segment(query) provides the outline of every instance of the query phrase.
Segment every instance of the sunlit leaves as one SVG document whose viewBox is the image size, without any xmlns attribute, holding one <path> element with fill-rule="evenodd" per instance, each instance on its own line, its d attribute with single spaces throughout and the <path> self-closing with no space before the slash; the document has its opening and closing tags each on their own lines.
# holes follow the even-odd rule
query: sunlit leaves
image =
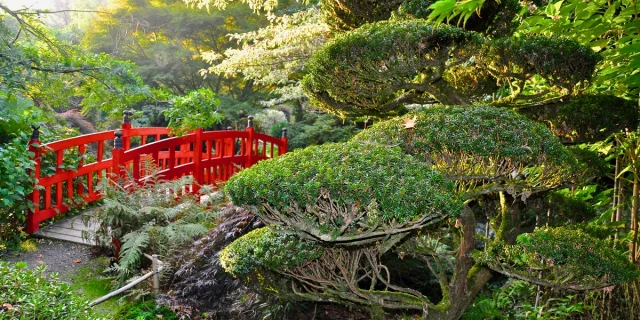
<svg viewBox="0 0 640 320">
<path fill-rule="evenodd" d="M 520 32 L 530 32 L 547 35 L 559 35 L 571 38 L 601 53 L 604 59 L 598 66 L 598 70 L 593 81 L 593 87 L 599 91 L 608 91 L 616 95 L 637 98 L 640 88 L 640 76 L 638 72 L 640 65 L 640 52 L 637 47 L 638 36 L 637 31 L 640 24 L 638 17 L 638 5 L 634 2 L 625 0 L 605 1 L 555 1 L 534 10 L 532 15 L 523 20 L 520 28 Z"/>
<path fill-rule="evenodd" d="M 202 73 L 207 74 L 211 73 L 227 77 L 242 76 L 246 79 L 262 85 L 276 86 L 275 91 L 284 97 L 275 103 L 281 103 L 287 100 L 301 99 L 304 95 L 297 84 L 306 62 L 313 52 L 324 44 L 329 31 L 328 26 L 321 21 L 320 9 L 316 7 L 310 7 L 304 10 L 288 15 L 273 17 L 270 25 L 252 32 L 230 35 L 231 39 L 236 41 L 242 46 L 237 49 L 228 49 L 223 52 L 206 52 L 202 54 L 203 59 L 213 65 Z"/>
</svg>

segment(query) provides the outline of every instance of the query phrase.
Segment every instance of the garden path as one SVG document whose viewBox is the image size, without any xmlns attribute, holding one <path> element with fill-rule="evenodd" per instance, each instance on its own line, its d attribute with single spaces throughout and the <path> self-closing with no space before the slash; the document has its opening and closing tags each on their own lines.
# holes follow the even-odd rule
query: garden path
<svg viewBox="0 0 640 320">
<path fill-rule="evenodd" d="M 37 249 L 24 252 L 13 252 L 0 258 L 0 259 L 11 263 L 22 262 L 26 262 L 29 268 L 34 268 L 39 265 L 44 265 L 47 267 L 46 271 L 58 273 L 61 280 L 70 282 L 75 271 L 79 268 L 90 263 L 95 257 L 95 248 L 86 245 L 42 238 L 44 239 L 37 239 Z"/>
</svg>

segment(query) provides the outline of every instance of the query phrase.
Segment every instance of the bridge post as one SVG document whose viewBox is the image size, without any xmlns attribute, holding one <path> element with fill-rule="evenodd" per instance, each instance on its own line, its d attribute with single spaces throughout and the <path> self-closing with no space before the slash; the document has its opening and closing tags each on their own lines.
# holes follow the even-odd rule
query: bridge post
<svg viewBox="0 0 640 320">
<path fill-rule="evenodd" d="M 28 210 L 27 215 L 27 221 L 26 232 L 31 235 L 39 229 L 39 220 L 36 218 L 40 208 L 40 190 L 37 189 L 37 182 L 34 182 L 34 187 L 30 195 L 28 196 L 28 200 L 32 202 L 33 208 Z M 33 132 L 29 144 L 29 151 L 33 153 L 33 161 L 35 162 L 34 166 L 33 175 L 36 181 L 40 178 L 41 153 L 41 149 L 39 137 L 39 126 L 35 125 L 33 128 Z"/>
<path fill-rule="evenodd" d="M 123 138 L 122 140 L 123 133 L 120 129 L 114 132 L 116 137 L 114 140 L 114 147 L 112 151 L 112 176 L 115 182 L 117 182 L 123 176 L 124 172 L 124 163 L 121 164 L 124 151 L 123 148 Z"/>
<path fill-rule="evenodd" d="M 224 145 L 222 157 L 229 156 L 233 156 L 234 154 L 234 149 L 235 143 L 234 139 L 230 138 L 225 138 L 224 141 Z M 234 128 L 230 126 L 226 129 L 230 131 Z"/>
<path fill-rule="evenodd" d="M 282 150 L 279 149 L 278 155 L 280 156 L 281 155 L 287 153 L 288 149 L 288 142 L 287 133 L 288 129 L 286 128 L 282 128 L 282 135 L 281 139 L 282 143 L 282 146 L 280 147 Z"/>
<path fill-rule="evenodd" d="M 127 110 L 123 112 L 123 121 L 121 127 L 123 133 L 125 133 L 123 139 L 123 148 L 125 151 L 130 149 L 130 137 L 127 133 L 128 129 L 132 128 L 131 122 L 131 118 L 130 118 L 133 114 L 133 112 L 128 110 Z"/>
<path fill-rule="evenodd" d="M 194 138 L 193 159 L 193 176 L 195 183 L 192 188 L 192 193 L 198 193 L 199 189 L 204 183 L 204 177 L 203 170 L 201 165 L 202 157 L 202 145 L 203 143 L 202 138 L 203 130 L 204 129 L 200 128 L 194 131 L 195 139 Z"/>
<path fill-rule="evenodd" d="M 247 129 L 248 135 L 247 143 L 245 147 L 244 153 L 246 156 L 246 161 L 245 168 L 250 168 L 253 164 L 253 160 L 254 142 L 253 137 L 254 133 L 254 129 L 253 116 L 249 116 L 248 119 L 248 125 Z"/>
</svg>

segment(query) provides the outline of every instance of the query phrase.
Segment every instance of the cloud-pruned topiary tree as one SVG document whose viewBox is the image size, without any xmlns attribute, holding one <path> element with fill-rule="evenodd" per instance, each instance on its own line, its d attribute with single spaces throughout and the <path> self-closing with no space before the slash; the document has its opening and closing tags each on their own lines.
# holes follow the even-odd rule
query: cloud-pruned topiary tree
<svg viewBox="0 0 640 320">
<path fill-rule="evenodd" d="M 398 149 L 350 142 L 311 147 L 290 153 L 271 161 L 261 162 L 231 178 L 227 184 L 226 190 L 235 203 L 255 207 L 258 215 L 267 225 L 280 226 L 302 238 L 327 244 L 348 246 L 365 245 L 397 236 L 401 238 L 414 230 L 418 230 L 458 214 L 462 205 L 454 193 L 454 186 L 426 164 L 420 162 Z"/>
</svg>

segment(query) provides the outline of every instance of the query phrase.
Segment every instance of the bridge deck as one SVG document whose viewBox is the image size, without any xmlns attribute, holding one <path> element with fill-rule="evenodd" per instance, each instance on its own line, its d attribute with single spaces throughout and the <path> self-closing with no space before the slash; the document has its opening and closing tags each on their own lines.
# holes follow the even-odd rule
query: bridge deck
<svg viewBox="0 0 640 320">
<path fill-rule="evenodd" d="M 42 238 L 54 239 L 92 246 L 96 246 L 96 243 L 82 238 L 83 231 L 96 231 L 99 225 L 98 223 L 93 222 L 86 226 L 83 221 L 84 217 L 89 215 L 94 208 L 91 208 L 75 216 L 63 219 L 47 226 L 41 228 L 32 235 Z"/>
</svg>

